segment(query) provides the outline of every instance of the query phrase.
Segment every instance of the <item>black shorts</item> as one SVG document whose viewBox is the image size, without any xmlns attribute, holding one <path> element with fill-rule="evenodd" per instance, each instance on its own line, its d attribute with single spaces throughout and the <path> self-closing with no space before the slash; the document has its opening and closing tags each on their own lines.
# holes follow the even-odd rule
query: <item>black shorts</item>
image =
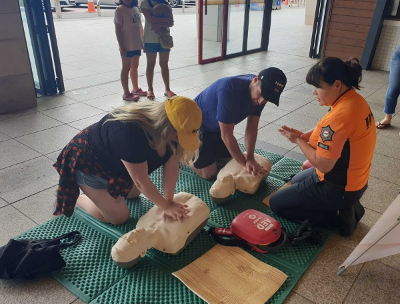
<svg viewBox="0 0 400 304">
<path fill-rule="evenodd" d="M 221 137 L 221 132 L 200 132 L 200 138 L 201 144 L 199 150 L 199 157 L 194 164 L 195 168 L 200 169 L 204 168 L 211 165 L 216 162 L 217 159 L 230 158 L 232 157 Z"/>
</svg>

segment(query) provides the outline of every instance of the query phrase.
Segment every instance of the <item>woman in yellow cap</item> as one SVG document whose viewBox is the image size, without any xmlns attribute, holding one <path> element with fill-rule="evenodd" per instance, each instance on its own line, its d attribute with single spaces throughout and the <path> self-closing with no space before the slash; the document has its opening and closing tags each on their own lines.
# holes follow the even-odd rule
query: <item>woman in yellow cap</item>
<svg viewBox="0 0 400 304">
<path fill-rule="evenodd" d="M 173 197 L 179 171 L 179 161 L 185 163 L 197 157 L 199 145 L 198 131 L 201 125 L 202 117 L 201 111 L 194 101 L 185 97 L 176 97 L 161 103 L 145 102 L 123 106 L 106 115 L 98 122 L 78 133 L 61 152 L 54 166 L 60 175 L 55 215 L 73 215 L 75 204 L 100 221 L 111 223 L 116 225 L 124 223 L 129 218 L 129 211 L 124 198 L 134 198 L 142 193 L 164 211 L 164 219 L 168 217 L 182 221 L 188 214 L 187 206 L 173 202 Z M 150 173 L 163 165 L 163 196 L 148 177 Z M 79 188 L 83 191 L 84 195 L 79 195 Z"/>
</svg>

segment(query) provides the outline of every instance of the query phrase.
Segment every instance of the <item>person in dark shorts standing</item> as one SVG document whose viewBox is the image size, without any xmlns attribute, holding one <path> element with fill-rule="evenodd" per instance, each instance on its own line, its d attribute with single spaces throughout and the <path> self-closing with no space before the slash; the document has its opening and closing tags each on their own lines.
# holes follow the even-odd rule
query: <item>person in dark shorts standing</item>
<svg viewBox="0 0 400 304">
<path fill-rule="evenodd" d="M 213 179 L 218 173 L 217 164 L 224 166 L 232 157 L 252 175 L 265 176 L 266 170 L 254 160 L 254 152 L 261 112 L 268 101 L 278 106 L 280 96 L 285 87 L 287 80 L 285 74 L 278 68 L 271 67 L 261 71 L 258 75 L 250 74 L 223 78 L 216 81 L 203 91 L 194 99 L 203 113 L 203 118 L 200 133 L 201 144 L 197 161 L 190 163 L 191 168 L 201 177 L 205 179 Z M 247 152 L 247 159 L 243 156 L 233 132 L 235 125 L 247 118 L 247 124 L 244 139 Z"/>
</svg>

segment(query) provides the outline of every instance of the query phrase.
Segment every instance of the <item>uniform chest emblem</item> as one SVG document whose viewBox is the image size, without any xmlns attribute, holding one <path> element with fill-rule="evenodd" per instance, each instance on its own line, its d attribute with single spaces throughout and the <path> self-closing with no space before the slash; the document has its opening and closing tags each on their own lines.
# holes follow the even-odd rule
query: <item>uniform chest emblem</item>
<svg viewBox="0 0 400 304">
<path fill-rule="evenodd" d="M 323 142 L 328 141 L 332 141 L 332 138 L 335 132 L 333 131 L 329 125 L 325 127 L 320 128 L 322 129 L 321 130 L 320 136 Z"/>
</svg>

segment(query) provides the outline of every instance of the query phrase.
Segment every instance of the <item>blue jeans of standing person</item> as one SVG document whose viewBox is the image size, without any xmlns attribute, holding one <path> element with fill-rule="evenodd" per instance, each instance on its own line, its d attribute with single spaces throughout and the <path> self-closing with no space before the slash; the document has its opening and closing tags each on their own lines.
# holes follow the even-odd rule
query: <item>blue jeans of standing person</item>
<svg viewBox="0 0 400 304">
<path fill-rule="evenodd" d="M 397 105 L 397 101 L 400 94 L 400 44 L 396 49 L 392 57 L 390 68 L 389 79 L 389 83 L 388 88 L 385 99 L 385 106 L 383 112 L 386 114 L 391 115 L 395 113 L 395 109 Z"/>
</svg>

